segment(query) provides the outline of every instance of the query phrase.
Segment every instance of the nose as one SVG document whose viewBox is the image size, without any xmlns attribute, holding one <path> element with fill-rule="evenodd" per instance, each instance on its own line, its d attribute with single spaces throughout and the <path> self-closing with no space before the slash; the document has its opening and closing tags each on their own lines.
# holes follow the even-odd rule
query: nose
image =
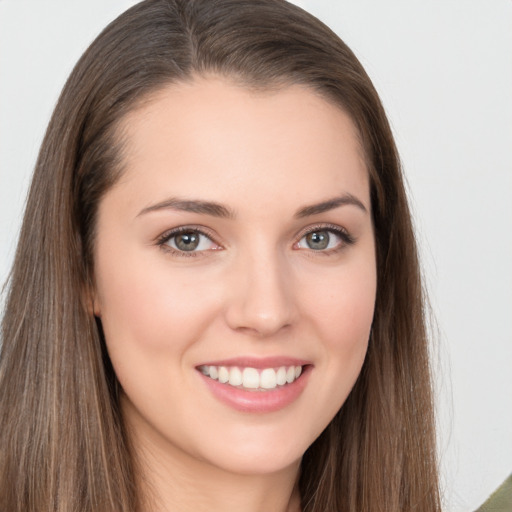
<svg viewBox="0 0 512 512">
<path fill-rule="evenodd" d="M 293 288 L 292 278 L 285 262 L 276 255 L 270 255 L 266 256 L 253 254 L 236 262 L 230 273 L 229 299 L 226 309 L 226 321 L 231 329 L 257 337 L 269 337 L 292 325 L 296 321 L 297 313 Z"/>
</svg>

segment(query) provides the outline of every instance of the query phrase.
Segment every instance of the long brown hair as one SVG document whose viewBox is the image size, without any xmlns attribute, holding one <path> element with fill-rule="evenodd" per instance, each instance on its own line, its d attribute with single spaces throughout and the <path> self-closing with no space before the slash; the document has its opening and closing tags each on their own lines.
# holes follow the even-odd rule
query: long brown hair
<svg viewBox="0 0 512 512">
<path fill-rule="evenodd" d="M 423 308 L 424 302 L 416 246 L 396 148 L 382 105 L 372 83 L 353 53 L 329 28 L 301 9 L 281 0 L 147 0 L 126 11 L 100 34 L 77 64 L 65 86 L 51 120 L 36 165 L 9 285 L 3 322 L 0 367 L 0 506 L 9 512 L 136 511 L 138 507 L 134 464 L 119 410 L 118 386 L 100 330 L 86 298 L 93 281 L 92 251 L 98 202 L 120 175 L 122 150 L 115 132 L 120 121 L 136 105 L 163 86 L 207 73 L 226 76 L 244 86 L 266 89 L 293 84 L 306 85 L 349 114 L 359 130 L 369 172 L 377 252 L 378 290 L 369 348 L 361 374 L 342 409 L 303 456 L 300 483 L 303 512 L 440 511 L 438 489 L 430 371 Z"/>
</svg>

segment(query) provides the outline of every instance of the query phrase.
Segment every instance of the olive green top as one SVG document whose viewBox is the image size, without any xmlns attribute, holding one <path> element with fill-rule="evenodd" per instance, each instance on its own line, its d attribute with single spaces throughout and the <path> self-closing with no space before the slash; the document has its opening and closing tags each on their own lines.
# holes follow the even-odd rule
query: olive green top
<svg viewBox="0 0 512 512">
<path fill-rule="evenodd" d="M 512 473 L 505 481 L 489 498 L 476 512 L 512 512 Z"/>
</svg>

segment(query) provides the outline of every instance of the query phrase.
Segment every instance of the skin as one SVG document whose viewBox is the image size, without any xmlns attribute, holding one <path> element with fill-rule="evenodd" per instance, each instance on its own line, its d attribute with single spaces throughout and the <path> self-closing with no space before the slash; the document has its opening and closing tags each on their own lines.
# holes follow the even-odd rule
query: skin
<svg viewBox="0 0 512 512">
<path fill-rule="evenodd" d="M 122 408 L 143 476 L 140 484 L 150 510 L 204 510 L 285 511 L 300 510 L 296 484 L 302 455 L 339 410 L 357 379 L 366 353 L 376 294 L 375 253 L 367 171 L 355 128 L 346 114 L 307 88 L 293 85 L 273 92 L 252 92 L 226 80 L 212 76 L 166 87 L 123 120 L 124 173 L 116 185 L 106 193 L 99 206 L 95 258 L 94 313 L 101 318 L 110 357 L 123 390 Z M 297 399 L 277 412 L 243 413 L 216 399 L 196 367 L 204 362 L 237 357 L 289 356 L 309 361 L 311 369 L 305 388 Z M 208 232 L 191 256 L 172 248 L 175 238 L 162 243 L 162 235 L 180 226 L 200 227 Z M 217 202 L 232 212 L 230 218 L 166 207 L 153 208 L 172 197 Z M 362 204 L 343 204 L 320 213 L 297 217 L 298 209 L 349 194 Z M 308 228 L 329 236 L 329 249 L 311 249 L 305 237 Z M 348 232 L 354 243 L 326 230 L 327 225 Z"/>
</svg>

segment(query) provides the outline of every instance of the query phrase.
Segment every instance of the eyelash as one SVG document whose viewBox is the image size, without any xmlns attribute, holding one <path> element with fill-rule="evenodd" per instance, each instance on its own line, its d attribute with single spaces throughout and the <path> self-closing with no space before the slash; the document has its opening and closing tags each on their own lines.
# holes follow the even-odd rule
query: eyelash
<svg viewBox="0 0 512 512">
<path fill-rule="evenodd" d="M 357 240 L 345 229 L 339 226 L 330 224 L 317 224 L 319 225 L 310 226 L 300 233 L 298 240 L 293 246 L 297 245 L 303 238 L 312 233 L 324 231 L 325 232 L 332 233 L 340 238 L 341 240 L 340 244 L 333 248 L 325 250 L 317 250 L 309 249 L 308 253 L 311 253 L 312 255 L 327 256 L 340 252 L 348 246 L 353 245 Z"/>
<path fill-rule="evenodd" d="M 162 234 L 156 241 L 157 245 L 164 251 L 180 257 L 197 257 L 208 251 L 180 251 L 173 248 L 166 244 L 171 240 L 171 239 L 183 233 L 193 232 L 206 237 L 215 244 L 221 246 L 216 242 L 212 233 L 208 230 L 202 227 L 191 225 L 193 226 L 181 226 L 168 231 Z"/>
<path fill-rule="evenodd" d="M 157 239 L 156 244 L 163 250 L 179 257 L 198 257 L 209 251 L 183 251 L 177 250 L 167 245 L 170 240 L 182 233 L 194 232 L 206 237 L 215 244 L 219 245 L 210 231 L 198 226 L 180 226 L 164 233 Z M 319 224 L 306 228 L 298 237 L 298 241 L 294 243 L 295 247 L 306 235 L 316 232 L 325 231 L 334 234 L 340 238 L 342 242 L 336 247 L 326 250 L 316 250 L 310 249 L 310 252 L 320 255 L 327 256 L 338 252 L 342 250 L 347 246 L 353 245 L 356 241 L 354 237 L 348 233 L 345 229 L 335 225 L 327 224 Z"/>
</svg>

